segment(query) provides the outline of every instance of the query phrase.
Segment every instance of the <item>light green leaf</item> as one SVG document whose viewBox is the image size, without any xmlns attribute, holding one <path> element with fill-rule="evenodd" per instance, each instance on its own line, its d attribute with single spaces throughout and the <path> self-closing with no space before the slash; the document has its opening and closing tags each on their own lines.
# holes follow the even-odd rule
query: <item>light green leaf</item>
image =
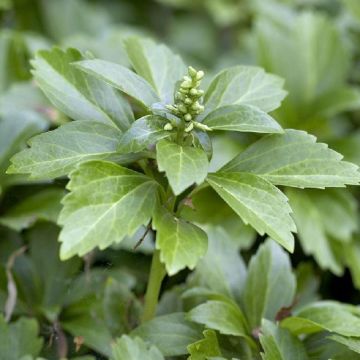
<svg viewBox="0 0 360 360">
<path fill-rule="evenodd" d="M 247 336 L 247 324 L 241 309 L 234 303 L 230 301 L 211 300 L 196 307 L 189 312 L 187 316 L 189 320 L 202 324 L 211 329 L 216 330 L 225 335 L 242 336 Z"/>
<path fill-rule="evenodd" d="M 360 182 L 360 174 L 356 165 L 342 161 L 342 155 L 328 148 L 326 144 L 316 143 L 316 138 L 302 131 L 294 130 L 286 130 L 284 134 L 272 134 L 264 137 L 249 147 L 225 166 L 222 171 L 231 171 L 250 172 L 260 175 L 274 184 L 304 188 L 305 187 L 319 188 L 330 187 L 344 187 L 345 184 L 356 185 Z"/>
<path fill-rule="evenodd" d="M 133 67 L 138 75 L 142 76 L 152 86 L 163 102 L 170 103 L 173 99 L 174 90 L 176 82 L 180 80 L 186 73 L 186 68 L 181 58 L 177 55 L 173 54 L 169 48 L 162 44 L 157 44 L 149 39 L 143 39 L 135 37 L 131 37 L 125 40 L 125 47 L 129 58 Z"/>
<path fill-rule="evenodd" d="M 332 301 L 321 301 L 309 305 L 295 312 L 293 317 L 286 318 L 281 322 L 281 326 L 288 329 L 295 334 L 308 334 L 324 330 L 345 336 L 349 336 L 360 337 L 360 318 L 352 313 L 346 305 Z"/>
<path fill-rule="evenodd" d="M 172 132 L 164 130 L 164 126 L 169 122 L 160 116 L 149 115 L 141 118 L 135 121 L 131 126 L 122 136 L 119 143 L 118 152 L 123 153 L 138 152 L 144 149 L 160 140 L 171 136 Z"/>
<path fill-rule="evenodd" d="M 265 112 L 269 112 L 279 107 L 281 102 L 287 94 L 283 89 L 283 80 L 277 76 L 266 73 L 263 69 L 257 67 L 245 66 L 236 66 L 222 71 L 214 78 L 205 94 L 204 102 L 206 114 L 220 107 L 227 105 L 245 104 L 254 106 Z"/>
<path fill-rule="evenodd" d="M 36 81 L 53 104 L 60 110 L 66 114 L 71 118 L 77 120 L 90 120 L 102 122 L 118 127 L 123 131 L 127 129 L 133 120 L 133 115 L 131 109 L 126 101 L 109 86 L 87 75 L 72 65 L 72 63 L 83 59 L 81 53 L 74 49 L 68 49 L 65 51 L 54 47 L 52 50 L 42 50 L 37 53 L 36 58 L 32 62 L 34 69 L 33 73 Z"/>
<path fill-rule="evenodd" d="M 71 172 L 68 188 L 71 192 L 63 200 L 64 207 L 60 215 L 59 222 L 63 227 L 59 239 L 62 243 L 61 250 L 61 258 L 66 259 L 76 254 L 83 255 L 98 246 L 101 250 L 114 243 L 119 242 L 127 235 L 132 235 L 140 226 L 148 223 L 156 206 L 158 185 L 154 180 L 134 171 L 126 169 L 113 163 L 101 161 L 91 161 L 81 164 L 76 171 Z"/>
<path fill-rule="evenodd" d="M 252 105 L 229 105 L 218 108 L 207 115 L 203 122 L 205 124 L 214 130 L 221 130 L 245 132 L 266 133 L 283 133 L 281 126 L 270 116 L 265 112 Z"/>
<path fill-rule="evenodd" d="M 149 347 L 143 340 L 137 337 L 131 339 L 128 335 L 124 335 L 120 338 L 119 338 L 113 346 L 113 354 L 110 360 L 138 360 L 142 359 L 151 360 L 164 360 L 164 358 L 160 352 L 157 348 L 153 346 Z"/>
<path fill-rule="evenodd" d="M 203 182 L 206 177 L 208 168 L 208 160 L 204 151 L 200 149 L 187 146 L 182 146 L 166 140 L 162 140 L 158 142 L 156 147 L 157 151 L 157 159 L 159 170 L 165 172 L 171 187 L 175 195 L 178 195 L 195 183 L 199 185 Z"/>
<path fill-rule="evenodd" d="M 88 121 L 68 123 L 52 131 L 36 136 L 29 141 L 30 148 L 24 150 L 16 155 L 11 159 L 12 164 L 8 170 L 9 174 L 18 173 L 23 173 L 30 174 L 30 178 L 41 179 L 49 179 L 61 176 L 66 175 L 80 163 L 86 161 L 96 159 L 105 159 L 115 154 L 118 146 L 121 135 L 121 131 L 109 125 Z M 129 156 L 125 155 L 119 158 L 125 161 L 129 159 Z"/>
<path fill-rule="evenodd" d="M 159 316 L 149 321 L 144 323 L 135 329 L 131 334 L 133 336 L 138 336 L 144 340 L 156 346 L 164 356 L 178 356 L 187 354 L 187 346 L 201 339 L 201 333 L 202 327 L 189 321 L 185 320 L 184 313 L 174 313 L 167 315 Z"/>
<path fill-rule="evenodd" d="M 288 255 L 274 242 L 267 240 L 267 243 L 261 245 L 257 253 L 251 259 L 248 270 L 248 276 L 243 295 L 244 312 L 249 322 L 252 329 L 254 329 L 260 325 L 263 318 L 274 320 L 281 308 L 290 306 L 294 299 L 296 288 L 296 280 L 294 275 L 291 270 L 291 264 Z"/>
<path fill-rule="evenodd" d="M 301 341 L 285 329 L 281 329 L 271 322 L 264 319 L 262 322 L 260 340 L 262 346 L 265 353 L 261 355 L 264 360 L 309 360 L 305 348 Z"/>
<path fill-rule="evenodd" d="M 160 252 L 160 259 L 165 265 L 168 274 L 171 276 L 183 269 L 187 267 L 192 270 L 196 265 L 201 257 L 205 255 L 207 248 L 207 234 L 197 226 L 180 218 L 177 217 L 162 206 L 156 210 L 153 219 L 153 227 L 156 232 L 156 247 Z"/>
<path fill-rule="evenodd" d="M 148 82 L 127 68 L 121 65 L 103 60 L 96 59 L 94 60 L 86 60 L 78 62 L 73 66 L 75 66 L 84 72 L 100 80 L 101 80 L 125 93 L 140 103 L 144 108 L 150 108 L 152 104 L 159 102 L 159 98 Z"/>
<path fill-rule="evenodd" d="M 1 358 L 5 360 L 18 360 L 22 357 L 27 355 L 36 357 L 39 354 L 43 344 L 43 340 L 38 337 L 39 328 L 37 322 L 33 319 L 21 318 L 14 323 L 7 324 L 1 314 L 0 317 L 0 350 Z"/>
<path fill-rule="evenodd" d="M 263 235 L 266 233 L 292 253 L 294 246 L 294 239 L 292 233 L 296 231 L 295 225 L 290 215 L 291 210 L 287 202 L 286 196 L 278 189 L 266 180 L 254 174 L 242 173 L 229 173 L 221 172 L 208 175 L 207 181 L 224 200 L 241 218 L 246 224 L 250 224 L 259 234 Z"/>
<path fill-rule="evenodd" d="M 60 201 L 64 195 L 64 191 L 61 189 L 54 189 L 45 189 L 27 198 L 23 201 L 17 204 L 4 213 L 4 215 L 0 217 L 0 224 L 7 226 L 17 231 L 20 231 L 31 226 L 33 224 L 38 220 L 45 220 L 55 222 L 61 209 Z"/>
<path fill-rule="evenodd" d="M 190 356 L 187 360 L 206 360 L 210 357 L 222 356 L 220 349 L 216 334 L 216 332 L 212 330 L 206 330 L 203 332 L 204 338 L 192 344 L 187 347 Z"/>
</svg>

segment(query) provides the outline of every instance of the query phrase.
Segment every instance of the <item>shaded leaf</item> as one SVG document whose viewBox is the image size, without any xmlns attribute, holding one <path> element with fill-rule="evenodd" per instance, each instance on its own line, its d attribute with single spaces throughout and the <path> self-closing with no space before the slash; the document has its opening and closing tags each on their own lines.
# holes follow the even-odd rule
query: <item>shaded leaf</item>
<svg viewBox="0 0 360 360">
<path fill-rule="evenodd" d="M 60 202 L 64 195 L 64 191 L 61 189 L 57 189 L 45 189 L 27 198 L 9 209 L 4 215 L 0 217 L 0 224 L 7 226 L 17 231 L 20 231 L 29 227 L 38 220 L 45 220 L 55 222 L 61 209 Z"/>
<path fill-rule="evenodd" d="M 210 356 L 211 358 L 222 355 L 220 349 L 216 334 L 216 332 L 212 330 L 206 330 L 203 332 L 204 338 L 192 344 L 187 347 L 190 356 L 188 360 L 207 360 Z"/>
<path fill-rule="evenodd" d="M 247 336 L 247 326 L 245 318 L 239 307 L 231 301 L 219 300 L 211 300 L 192 309 L 187 316 L 192 321 L 202 324 L 211 329 L 216 330 L 225 335 L 242 336 Z"/>
<path fill-rule="evenodd" d="M 33 319 L 21 318 L 14 323 L 7 324 L 2 316 L 0 314 L 0 353 L 2 358 L 8 360 L 18 360 L 24 356 L 28 355 L 31 356 L 35 356 L 39 355 L 41 349 L 44 341 L 38 337 L 39 328 L 37 322 Z"/>
<path fill-rule="evenodd" d="M 185 320 L 184 313 L 173 313 L 171 314 L 157 317 L 141 325 L 134 330 L 131 335 L 140 337 L 144 340 L 156 346 L 164 356 L 177 356 L 187 354 L 187 346 L 201 339 L 201 327 L 189 321 Z"/>
<path fill-rule="evenodd" d="M 113 352 L 111 360 L 138 360 L 142 359 L 151 360 L 164 360 L 164 358 L 158 349 L 154 346 L 149 347 L 143 340 L 137 337 L 132 338 L 124 334 L 121 338 L 119 338 L 113 346 Z"/>
<path fill-rule="evenodd" d="M 265 360 L 305 360 L 309 359 L 306 353 L 305 347 L 303 345 L 300 340 L 293 335 L 285 329 L 281 329 L 271 322 L 264 319 L 262 322 L 260 341 L 264 351 L 261 357 Z"/>
<path fill-rule="evenodd" d="M 293 317 L 286 318 L 281 322 L 281 326 L 288 329 L 295 334 L 300 334 L 304 333 L 307 334 L 317 332 L 324 330 L 345 336 L 349 336 L 360 337 L 360 318 L 355 315 L 343 304 L 332 301 L 320 301 L 309 305 L 295 312 Z"/>
<path fill-rule="evenodd" d="M 293 302 L 296 288 L 296 280 L 294 275 L 291 270 L 291 264 L 288 256 L 278 245 L 273 242 L 268 240 L 266 243 L 261 245 L 256 255 L 251 258 L 249 266 L 247 279 L 243 294 L 242 302 L 244 306 L 244 312 L 249 322 L 252 329 L 254 329 L 260 325 L 263 318 L 270 320 L 274 320 L 281 308 L 290 306 Z"/>
</svg>

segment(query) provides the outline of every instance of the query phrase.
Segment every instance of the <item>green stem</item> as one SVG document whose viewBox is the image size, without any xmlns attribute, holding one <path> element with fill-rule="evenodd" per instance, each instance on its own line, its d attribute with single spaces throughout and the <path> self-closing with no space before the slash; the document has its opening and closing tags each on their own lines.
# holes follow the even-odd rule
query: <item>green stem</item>
<svg viewBox="0 0 360 360">
<path fill-rule="evenodd" d="M 156 249 L 153 255 L 151 267 L 148 284 L 145 296 L 145 301 L 144 310 L 142 318 L 142 322 L 150 321 L 155 315 L 158 302 L 159 295 L 162 281 L 166 275 L 166 271 L 164 265 L 160 261 L 160 252 Z"/>
</svg>

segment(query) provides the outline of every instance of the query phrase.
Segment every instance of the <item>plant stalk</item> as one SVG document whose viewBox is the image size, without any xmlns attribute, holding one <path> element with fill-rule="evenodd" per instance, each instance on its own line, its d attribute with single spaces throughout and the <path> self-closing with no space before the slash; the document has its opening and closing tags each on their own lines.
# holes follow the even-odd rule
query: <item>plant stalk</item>
<svg viewBox="0 0 360 360">
<path fill-rule="evenodd" d="M 150 320 L 155 317 L 156 312 L 162 280 L 165 278 L 166 272 L 164 265 L 160 261 L 160 252 L 156 249 L 153 255 L 151 267 L 148 284 L 145 296 L 145 300 L 144 311 L 142 317 L 142 323 Z"/>
</svg>

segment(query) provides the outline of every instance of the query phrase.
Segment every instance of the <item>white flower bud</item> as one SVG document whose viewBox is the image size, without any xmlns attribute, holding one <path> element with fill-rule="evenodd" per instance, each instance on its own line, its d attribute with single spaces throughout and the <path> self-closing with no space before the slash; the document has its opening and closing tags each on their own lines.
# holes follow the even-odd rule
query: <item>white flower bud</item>
<svg viewBox="0 0 360 360">
<path fill-rule="evenodd" d="M 191 131 L 191 129 L 192 131 L 194 127 L 194 123 L 192 121 L 187 128 L 186 127 L 185 132 L 187 132 L 187 133 Z"/>
<path fill-rule="evenodd" d="M 182 103 L 178 105 L 178 108 L 180 112 L 186 114 L 188 110 L 187 111 L 187 107 L 183 104 Z"/>
<path fill-rule="evenodd" d="M 206 125 L 198 122 L 196 122 L 195 121 L 194 126 L 197 128 L 203 131 L 212 131 L 212 129 Z"/>
<path fill-rule="evenodd" d="M 171 123 L 167 123 L 164 127 L 164 130 L 169 131 L 173 130 L 173 127 Z"/>
<path fill-rule="evenodd" d="M 196 77 L 197 75 L 197 71 L 191 66 L 189 66 L 188 69 L 188 74 L 192 77 Z"/>
<path fill-rule="evenodd" d="M 180 86 L 182 87 L 180 88 L 187 89 L 188 89 L 192 87 L 192 82 L 190 81 L 183 81 Z"/>
<path fill-rule="evenodd" d="M 196 75 L 196 78 L 197 80 L 201 80 L 204 76 L 204 74 L 205 76 L 204 71 L 198 71 Z"/>
<path fill-rule="evenodd" d="M 185 114 L 184 119 L 186 121 L 191 121 L 192 119 L 192 115 L 190 113 L 186 113 L 188 114 Z"/>
<path fill-rule="evenodd" d="M 187 97 L 184 101 L 185 103 L 185 104 L 189 105 L 193 103 L 193 100 Z"/>
</svg>

